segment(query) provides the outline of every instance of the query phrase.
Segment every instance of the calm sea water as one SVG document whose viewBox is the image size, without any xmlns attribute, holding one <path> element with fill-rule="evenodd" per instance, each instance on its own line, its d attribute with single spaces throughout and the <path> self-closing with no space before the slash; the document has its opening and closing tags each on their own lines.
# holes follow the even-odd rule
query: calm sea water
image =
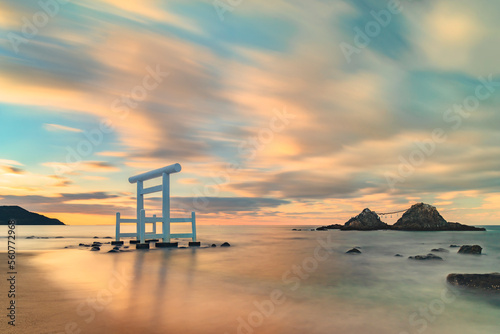
<svg viewBox="0 0 500 334">
<path fill-rule="evenodd" d="M 93 237 L 113 236 L 113 226 L 55 226 L 47 227 L 17 226 L 18 250 L 58 250 L 41 253 L 32 260 L 34 264 L 50 270 L 50 279 L 63 289 L 75 306 L 73 310 L 65 310 L 85 333 L 165 333 L 175 331 L 183 333 L 393 333 L 464 333 L 471 334 L 500 333 L 500 302 L 493 296 L 472 294 L 449 288 L 445 280 L 448 273 L 481 273 L 500 272 L 500 226 L 486 226 L 488 232 L 470 232 L 324 231 L 293 231 L 286 226 L 198 226 L 198 235 L 203 244 L 230 242 L 231 248 L 214 248 L 137 251 L 115 254 L 106 252 L 111 246 L 104 246 L 100 252 L 91 252 L 75 245 L 94 241 Z M 446 248 L 451 252 L 439 254 L 445 261 L 423 262 L 408 260 L 408 256 L 430 253 L 431 248 Z M 456 248 L 449 248 L 451 244 L 479 244 L 484 248 L 481 256 L 459 255 Z M 362 255 L 349 255 L 344 252 L 353 247 L 360 247 Z M 101 302 L 97 306 L 88 304 L 88 297 Z M 23 239 L 32 235 L 51 239 Z M 60 329 L 65 324 L 53 324 Z"/>
</svg>

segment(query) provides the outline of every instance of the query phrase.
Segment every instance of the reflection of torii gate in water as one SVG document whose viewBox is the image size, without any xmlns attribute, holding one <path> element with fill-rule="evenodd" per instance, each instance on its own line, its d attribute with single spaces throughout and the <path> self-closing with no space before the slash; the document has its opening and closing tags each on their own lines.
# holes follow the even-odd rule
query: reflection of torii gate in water
<svg viewBox="0 0 500 334">
<path fill-rule="evenodd" d="M 112 242 L 114 244 L 123 244 L 119 237 L 136 237 L 136 241 L 131 240 L 131 243 L 137 243 L 136 248 L 141 249 L 148 249 L 150 244 L 146 242 L 146 236 L 152 238 L 161 238 L 163 242 L 157 242 L 155 247 L 178 247 L 178 242 L 172 243 L 170 238 L 192 238 L 192 242 L 188 246 L 199 246 L 200 242 L 196 242 L 196 227 L 195 212 L 191 212 L 191 218 L 171 218 L 170 213 L 170 174 L 181 172 L 181 165 L 177 163 L 128 178 L 130 183 L 137 183 L 137 219 L 121 219 L 120 213 L 116 213 L 116 241 Z M 162 217 L 146 217 L 144 206 L 144 195 L 156 192 L 162 192 Z M 192 233 L 171 233 L 170 223 L 192 223 Z M 135 233 L 120 233 L 120 223 L 136 223 L 137 228 Z M 162 184 L 147 188 L 142 187 L 144 182 L 158 177 L 162 177 Z M 162 234 L 156 234 L 156 222 L 162 222 Z M 153 232 L 146 233 L 146 223 L 153 223 Z"/>
</svg>

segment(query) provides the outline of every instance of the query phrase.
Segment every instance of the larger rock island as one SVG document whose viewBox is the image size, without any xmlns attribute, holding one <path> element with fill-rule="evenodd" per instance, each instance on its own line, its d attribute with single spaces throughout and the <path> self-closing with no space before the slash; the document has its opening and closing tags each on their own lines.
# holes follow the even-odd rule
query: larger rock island
<svg viewBox="0 0 500 334">
<path fill-rule="evenodd" d="M 389 225 L 381 221 L 379 215 L 367 208 L 363 210 L 360 214 L 350 219 L 343 226 L 333 225 L 320 227 L 319 230 L 331 229 L 350 230 L 359 230 L 363 231 L 372 230 L 389 230 L 412 231 L 486 231 L 485 229 L 453 222 L 447 222 L 441 215 L 435 207 L 431 205 L 423 203 L 419 203 L 411 206 L 394 225 Z"/>
<path fill-rule="evenodd" d="M 18 206 L 0 206 L 0 225 L 8 225 L 9 220 L 13 219 L 16 221 L 16 225 L 66 225 L 58 219 L 53 218 L 49 218 L 43 215 L 31 212 L 22 208 Z"/>
</svg>

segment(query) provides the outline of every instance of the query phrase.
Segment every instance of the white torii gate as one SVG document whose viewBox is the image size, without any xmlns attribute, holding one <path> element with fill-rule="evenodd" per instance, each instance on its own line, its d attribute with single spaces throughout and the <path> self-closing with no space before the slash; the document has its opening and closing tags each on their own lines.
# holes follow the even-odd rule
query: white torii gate
<svg viewBox="0 0 500 334">
<path fill-rule="evenodd" d="M 170 213 L 170 174 L 181 172 L 181 165 L 177 163 L 128 178 L 130 183 L 137 183 L 137 215 L 136 219 L 120 219 L 120 213 L 116 213 L 116 242 L 113 244 L 124 244 L 120 241 L 120 237 L 135 236 L 140 243 L 135 247 L 140 248 L 149 248 L 149 243 L 145 242 L 145 237 L 162 238 L 162 242 L 156 244 L 157 247 L 176 247 L 178 243 L 170 243 L 171 238 L 192 238 L 192 242 L 189 243 L 190 246 L 199 246 L 200 242 L 196 242 L 196 227 L 195 212 L 191 212 L 191 218 L 171 218 Z M 162 217 L 146 217 L 144 206 L 144 195 L 155 192 L 162 192 Z M 179 233 L 171 234 L 170 223 L 186 223 L 191 221 L 192 227 L 192 233 Z M 132 233 L 120 233 L 120 223 L 136 223 L 137 227 L 136 234 Z M 162 184 L 147 188 L 142 187 L 145 181 L 159 177 L 162 177 Z M 153 233 L 146 233 L 145 228 L 145 223 L 153 223 Z M 162 234 L 156 234 L 156 222 L 162 222 Z"/>
</svg>

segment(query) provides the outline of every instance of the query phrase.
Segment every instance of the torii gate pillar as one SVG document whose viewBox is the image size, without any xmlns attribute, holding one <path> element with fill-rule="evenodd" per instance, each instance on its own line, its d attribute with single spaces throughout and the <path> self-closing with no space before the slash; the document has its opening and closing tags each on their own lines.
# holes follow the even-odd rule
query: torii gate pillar
<svg viewBox="0 0 500 334">
<path fill-rule="evenodd" d="M 144 194 L 153 193 L 153 192 L 162 191 L 162 238 L 164 243 L 170 243 L 170 225 L 171 221 L 170 208 L 170 174 L 180 172 L 181 170 L 181 165 L 177 163 L 128 178 L 130 183 L 137 183 L 137 222 L 141 222 L 141 213 L 144 209 Z M 162 185 L 157 186 L 144 189 L 142 182 L 162 176 Z M 137 234 L 142 235 L 146 232 L 141 230 L 141 224 L 137 223 Z"/>
</svg>

